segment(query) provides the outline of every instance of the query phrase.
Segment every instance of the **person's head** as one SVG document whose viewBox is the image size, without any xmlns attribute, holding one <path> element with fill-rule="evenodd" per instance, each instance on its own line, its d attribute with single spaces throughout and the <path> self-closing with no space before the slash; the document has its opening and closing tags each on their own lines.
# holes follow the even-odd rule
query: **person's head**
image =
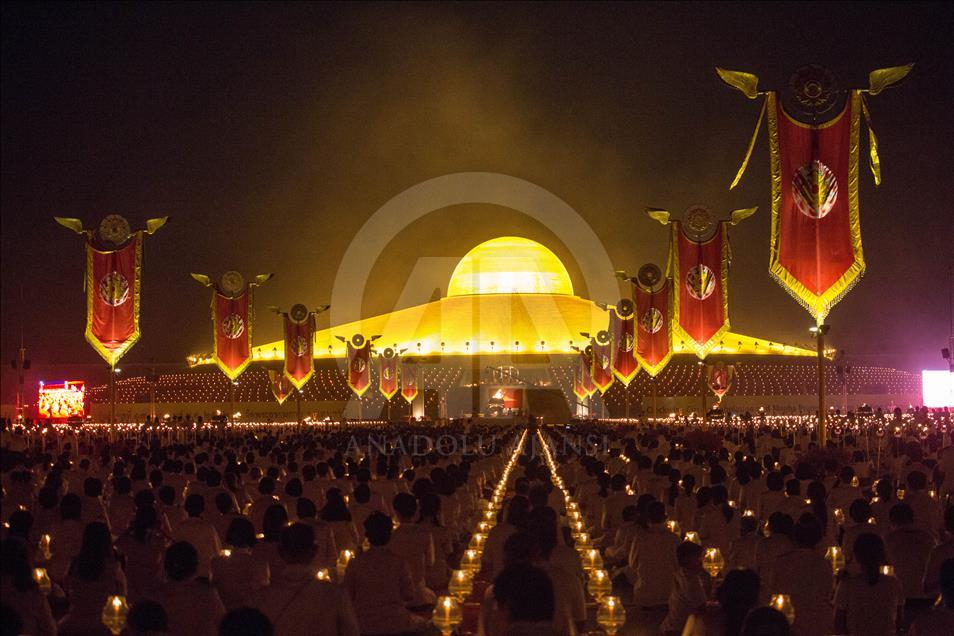
<svg viewBox="0 0 954 636">
<path fill-rule="evenodd" d="M 441 501 L 440 496 L 432 492 L 428 492 L 421 495 L 419 499 L 419 512 L 421 521 L 427 521 L 434 525 L 440 525 L 439 519 L 441 507 Z"/>
<path fill-rule="evenodd" d="M 550 555 L 557 544 L 558 535 L 557 532 L 557 522 L 556 515 L 552 508 L 547 507 L 535 509 L 528 515 L 527 532 L 533 538 L 537 545 L 543 559 L 547 559 Z"/>
<path fill-rule="evenodd" d="M 258 487 L 259 493 L 264 496 L 269 496 L 273 494 L 275 490 L 275 481 L 271 477 L 263 477 L 259 480 Z"/>
<path fill-rule="evenodd" d="M 646 518 L 649 523 L 657 525 L 665 523 L 667 517 L 665 503 L 658 501 L 652 501 L 647 505 L 646 512 Z"/>
<path fill-rule="evenodd" d="M 392 506 L 400 522 L 410 522 L 417 513 L 418 506 L 416 497 L 408 493 L 398 493 L 393 499 Z"/>
<path fill-rule="evenodd" d="M 331 488 L 325 494 L 325 504 L 321 511 L 321 520 L 332 522 L 339 521 L 349 521 L 353 520 L 339 488 Z"/>
<path fill-rule="evenodd" d="M 365 534 L 371 546 L 386 546 L 390 540 L 393 528 L 393 523 L 391 518 L 379 512 L 375 512 L 368 516 L 364 522 Z"/>
<path fill-rule="evenodd" d="M 913 525 L 914 521 L 914 512 L 910 505 L 903 503 L 893 505 L 889 512 L 889 521 L 894 528 L 899 528 Z"/>
<path fill-rule="evenodd" d="M 62 520 L 80 520 L 82 512 L 82 501 L 78 495 L 71 493 L 64 496 L 60 502 L 60 515 Z"/>
<path fill-rule="evenodd" d="M 274 628 L 268 617 L 257 609 L 250 607 L 241 607 L 230 611 L 223 617 L 219 625 L 218 636 L 273 636 Z"/>
<path fill-rule="evenodd" d="M 760 577 L 751 569 L 736 569 L 729 572 L 718 589 L 717 596 L 725 617 L 724 632 L 725 636 L 736 636 L 741 631 L 742 625 L 748 612 L 759 603 Z"/>
<path fill-rule="evenodd" d="M 159 502 L 166 506 L 171 506 L 175 504 L 176 492 L 172 486 L 164 485 L 158 489 L 157 494 Z"/>
<path fill-rule="evenodd" d="M 263 519 L 262 528 L 265 542 L 277 542 L 283 529 L 288 525 L 288 514 L 284 506 L 279 504 L 271 504 L 265 511 Z"/>
<path fill-rule="evenodd" d="M 509 503 L 507 508 L 506 521 L 508 524 L 517 528 L 526 528 L 530 505 L 529 501 L 526 497 L 520 496 L 515 496 Z"/>
<path fill-rule="evenodd" d="M 536 540 L 527 532 L 521 531 L 512 534 L 505 540 L 503 548 L 504 554 L 504 565 L 507 566 L 521 563 L 526 564 L 530 564 L 537 560 L 540 556 L 539 546 Z"/>
<path fill-rule="evenodd" d="M 678 564 L 682 569 L 691 574 L 697 574 L 703 570 L 703 557 L 704 551 L 703 547 L 695 543 L 688 541 L 684 541 L 677 547 L 676 554 Z"/>
<path fill-rule="evenodd" d="M 88 497 L 99 497 L 102 495 L 103 487 L 102 481 L 96 478 L 89 477 L 84 480 L 84 495 Z"/>
<path fill-rule="evenodd" d="M 527 496 L 531 506 L 534 509 L 543 507 L 548 505 L 549 493 L 551 492 L 543 485 L 536 485 L 531 488 Z"/>
<path fill-rule="evenodd" d="M 361 483 L 354 488 L 353 495 L 356 504 L 366 504 L 370 503 L 371 493 L 370 486 L 366 483 Z"/>
<path fill-rule="evenodd" d="M 108 526 L 101 522 L 92 522 L 87 524 L 83 532 L 81 549 L 75 561 L 76 572 L 81 579 L 89 581 L 96 580 L 101 576 L 105 568 L 106 561 L 112 552 L 112 538 Z"/>
<path fill-rule="evenodd" d="M 234 508 L 233 497 L 228 493 L 224 492 L 220 492 L 216 494 L 214 501 L 216 508 L 219 514 L 224 515 L 235 511 Z"/>
<path fill-rule="evenodd" d="M 166 633 L 168 629 L 168 619 L 166 611 L 161 604 L 150 600 L 142 600 L 133 604 L 128 613 L 126 626 L 131 636 L 142 636 Z"/>
<path fill-rule="evenodd" d="M 0 546 L 0 575 L 11 578 L 15 588 L 22 592 L 35 589 L 37 585 L 32 575 L 32 567 L 26 542 L 19 538 L 11 537 L 3 540 Z"/>
<path fill-rule="evenodd" d="M 815 515 L 810 513 L 805 513 L 799 518 L 798 522 L 794 526 L 792 538 L 796 546 L 803 548 L 813 549 L 823 537 L 824 531 L 821 523 Z"/>
<path fill-rule="evenodd" d="M 788 496 L 795 497 L 800 496 L 801 490 L 801 484 L 799 480 L 795 479 L 789 479 L 785 484 L 785 492 Z"/>
<path fill-rule="evenodd" d="M 312 526 L 301 523 L 295 523 L 282 529 L 279 544 L 279 554 L 284 561 L 289 564 L 299 564 L 306 565 L 312 562 L 316 553 L 315 536 Z"/>
<path fill-rule="evenodd" d="M 635 522 L 638 518 L 639 511 L 635 505 L 628 505 L 623 508 L 621 514 L 622 520 L 626 523 L 630 524 Z"/>
<path fill-rule="evenodd" d="M 772 471 L 766 475 L 766 486 L 768 490 L 775 491 L 782 491 L 784 486 L 784 480 L 780 472 Z"/>
<path fill-rule="evenodd" d="M 895 493 L 895 489 L 891 479 L 887 478 L 879 479 L 875 484 L 875 491 L 880 501 L 892 501 Z"/>
<path fill-rule="evenodd" d="M 914 470 L 907 475 L 907 485 L 910 490 L 914 491 L 925 490 L 927 483 L 927 477 L 922 471 Z"/>
<path fill-rule="evenodd" d="M 41 489 L 38 494 L 38 502 L 43 510 L 50 510 L 56 507 L 59 502 L 59 495 L 56 488 L 47 486 Z"/>
<path fill-rule="evenodd" d="M 869 585 L 873 585 L 878 581 L 881 566 L 886 563 L 886 554 L 884 544 L 880 536 L 873 533 L 862 533 L 856 539 L 853 548 L 853 558 L 861 568 L 868 581 Z"/>
<path fill-rule="evenodd" d="M 203 495 L 196 493 L 194 493 L 187 496 L 184 507 L 190 518 L 194 518 L 201 517 L 205 509 L 205 500 Z"/>
<path fill-rule="evenodd" d="M 118 495 L 129 495 L 132 488 L 132 481 L 126 476 L 121 475 L 113 478 L 112 481 L 113 492 Z"/>
<path fill-rule="evenodd" d="M 244 517 L 236 517 L 229 523 L 224 540 L 226 544 L 235 548 L 252 548 L 257 541 L 254 527 L 251 521 Z"/>
<path fill-rule="evenodd" d="M 543 571 L 525 563 L 507 566 L 496 578 L 493 585 L 494 600 L 508 625 L 517 622 L 551 622 L 554 616 L 555 606 L 553 586 L 547 574 Z"/>
<path fill-rule="evenodd" d="M 185 541 L 181 541 L 172 544 L 166 549 L 164 560 L 164 567 L 166 576 L 170 581 L 177 582 L 185 581 L 192 578 L 196 573 L 198 565 L 198 555 L 196 550 L 191 543 Z"/>
<path fill-rule="evenodd" d="M 158 515 L 154 507 L 142 507 L 136 509 L 135 515 L 131 525 L 132 535 L 140 542 L 144 542 L 151 531 L 159 527 Z"/>
<path fill-rule="evenodd" d="M 784 614 L 776 609 L 769 607 L 758 607 L 749 612 L 744 621 L 740 635 L 745 636 L 790 636 L 791 628 Z"/>
<path fill-rule="evenodd" d="M 864 523 L 868 521 L 872 516 L 873 513 L 870 504 L 864 499 L 859 498 L 855 500 L 850 504 L 848 512 L 851 520 L 857 524 Z"/>
<path fill-rule="evenodd" d="M 296 505 L 296 515 L 298 519 L 315 519 L 317 516 L 317 509 L 313 501 L 308 498 L 302 497 L 297 500 Z"/>
<path fill-rule="evenodd" d="M 781 512 L 776 512 L 769 516 L 769 531 L 772 536 L 779 535 L 786 535 L 791 536 L 794 528 L 794 522 L 791 516 Z"/>
</svg>

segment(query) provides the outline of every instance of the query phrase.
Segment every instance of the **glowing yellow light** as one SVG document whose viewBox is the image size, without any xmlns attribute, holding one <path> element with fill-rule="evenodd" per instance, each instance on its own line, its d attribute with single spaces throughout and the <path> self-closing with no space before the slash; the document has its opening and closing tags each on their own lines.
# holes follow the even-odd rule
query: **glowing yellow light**
<svg viewBox="0 0 954 636">
<path fill-rule="evenodd" d="M 514 293 L 573 294 L 572 284 L 568 272 L 557 256 L 546 247 L 532 240 L 519 237 L 500 237 L 479 244 L 464 256 L 455 268 L 448 285 L 448 296 L 457 296 L 477 294 Z"/>
</svg>

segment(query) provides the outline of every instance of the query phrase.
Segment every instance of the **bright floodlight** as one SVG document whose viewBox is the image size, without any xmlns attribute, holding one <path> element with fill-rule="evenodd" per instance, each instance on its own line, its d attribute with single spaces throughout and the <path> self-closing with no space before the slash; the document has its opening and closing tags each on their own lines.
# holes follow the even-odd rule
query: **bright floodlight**
<svg viewBox="0 0 954 636">
<path fill-rule="evenodd" d="M 922 400 L 924 406 L 935 408 L 947 406 L 954 407 L 954 374 L 946 370 L 922 370 Z"/>
</svg>

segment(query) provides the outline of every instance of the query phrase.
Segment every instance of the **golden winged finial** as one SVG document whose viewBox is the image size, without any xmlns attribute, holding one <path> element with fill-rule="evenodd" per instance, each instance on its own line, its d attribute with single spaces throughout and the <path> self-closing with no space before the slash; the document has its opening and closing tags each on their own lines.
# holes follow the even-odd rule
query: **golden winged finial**
<svg viewBox="0 0 954 636">
<path fill-rule="evenodd" d="M 729 223 L 734 226 L 743 220 L 755 214 L 758 209 L 757 205 L 756 207 L 732 210 Z"/>
<path fill-rule="evenodd" d="M 153 218 L 147 220 L 145 232 L 150 235 L 154 234 L 158 230 L 162 227 L 168 222 L 169 216 L 165 216 L 161 217 Z"/>
<path fill-rule="evenodd" d="M 204 286 L 209 287 L 213 284 L 210 277 L 207 275 L 195 273 L 190 273 L 190 276 L 195 280 Z"/>
<path fill-rule="evenodd" d="M 900 81 L 906 77 L 914 67 L 914 63 L 910 63 L 902 66 L 889 67 L 875 70 L 869 73 L 869 87 L 867 91 L 869 95 L 876 95 L 892 85 Z"/>
<path fill-rule="evenodd" d="M 759 96 L 758 87 L 759 78 L 755 75 L 747 72 L 728 70 L 716 66 L 717 75 L 728 85 L 740 91 L 749 99 L 755 99 Z"/>
<path fill-rule="evenodd" d="M 251 284 L 256 286 L 260 286 L 272 278 L 274 274 L 272 273 L 265 274 L 256 275 L 254 280 Z"/>
<path fill-rule="evenodd" d="M 646 212 L 650 219 L 655 220 L 664 225 L 669 225 L 671 213 L 667 210 L 654 208 L 647 208 Z"/>
<path fill-rule="evenodd" d="M 53 219 L 59 224 L 73 231 L 78 234 L 85 234 L 86 232 L 83 227 L 82 221 L 77 218 L 53 216 Z"/>
</svg>

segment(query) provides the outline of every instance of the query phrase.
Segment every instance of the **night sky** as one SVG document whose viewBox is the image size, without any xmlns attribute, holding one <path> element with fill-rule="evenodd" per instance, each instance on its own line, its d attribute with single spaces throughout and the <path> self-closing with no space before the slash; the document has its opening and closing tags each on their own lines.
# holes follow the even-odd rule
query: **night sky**
<svg viewBox="0 0 954 636">
<path fill-rule="evenodd" d="M 80 217 L 91 227 L 109 212 L 123 214 L 139 227 L 151 216 L 171 215 L 170 225 L 146 240 L 141 340 L 126 362 L 176 362 L 211 347 L 207 291 L 188 278 L 190 270 L 218 276 L 227 269 L 276 275 L 257 295 L 258 306 L 327 303 L 338 262 L 360 225 L 391 197 L 429 178 L 462 171 L 495 171 L 535 182 L 566 201 L 590 223 L 618 267 L 633 270 L 647 260 L 665 261 L 666 231 L 642 213 L 647 205 L 680 212 L 698 202 L 722 212 L 758 204 L 759 214 L 733 229 L 731 320 L 737 333 L 805 343 L 811 318 L 768 276 L 769 174 L 765 130 L 740 188 L 728 190 L 754 126 L 759 104 L 722 85 L 713 66 L 756 72 L 765 88 L 783 87 L 796 67 L 813 62 L 832 68 L 844 86 L 866 86 L 870 69 L 917 62 L 909 80 L 870 100 L 885 182 L 875 189 L 862 151 L 860 210 L 868 274 L 830 316 L 833 343 L 857 363 L 943 368 L 938 352 L 948 339 L 954 216 L 951 176 L 954 159 L 954 18 L 949 5 L 800 3 L 584 5 L 428 5 L 24 4 L 3 4 L 2 15 L 2 349 L 6 394 L 21 321 L 33 363 L 97 365 L 101 360 L 83 340 L 82 240 L 51 221 L 53 215 Z M 419 257 L 460 257 L 476 243 L 498 235 L 521 234 L 554 248 L 581 287 L 579 270 L 550 230 L 516 210 L 469 204 L 436 211 L 397 234 L 377 261 L 362 307 L 368 316 L 393 310 Z M 279 321 L 260 308 L 255 343 L 279 339 Z"/>
</svg>

